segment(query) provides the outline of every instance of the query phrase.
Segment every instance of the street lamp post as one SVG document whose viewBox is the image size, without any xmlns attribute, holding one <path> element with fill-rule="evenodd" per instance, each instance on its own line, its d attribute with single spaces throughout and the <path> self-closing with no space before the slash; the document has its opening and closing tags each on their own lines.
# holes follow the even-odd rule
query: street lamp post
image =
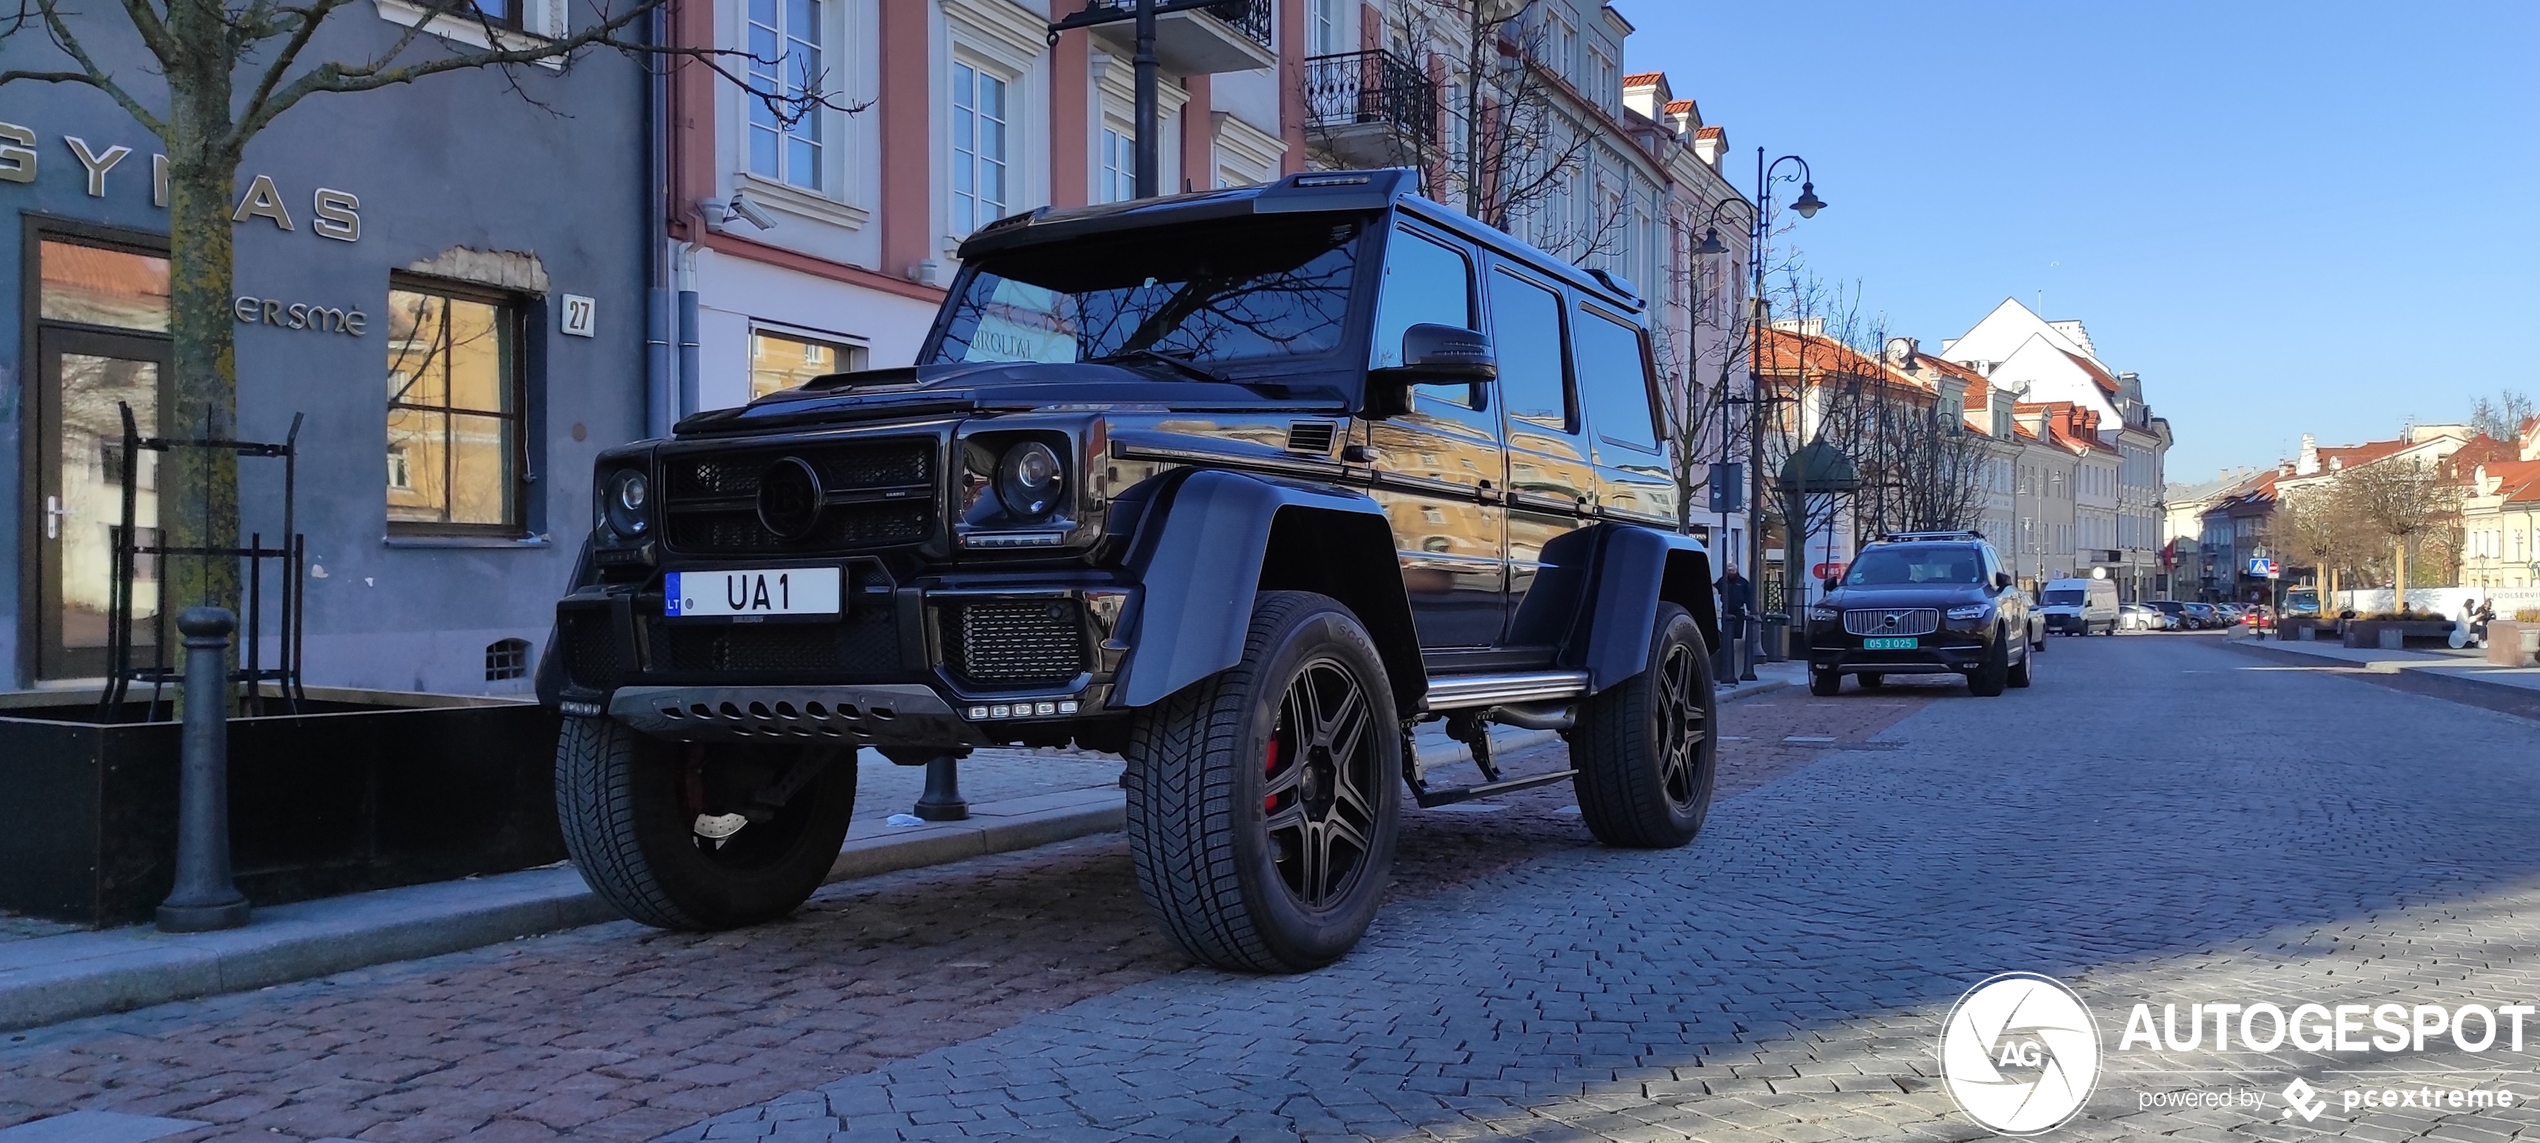
<svg viewBox="0 0 2540 1143">
<path fill-rule="evenodd" d="M 1796 163 L 1802 195 L 1789 206 L 1805 220 L 1827 205 L 1814 194 L 1811 169 L 1803 158 L 1791 154 L 1766 162 L 1766 150 L 1759 147 L 1756 204 L 1752 220 L 1749 252 L 1751 287 L 1749 299 L 1750 383 L 1760 398 L 1754 402 L 1755 432 L 1750 434 L 1749 563 L 1761 575 L 1763 561 L 1761 413 L 1762 340 L 1767 316 L 1763 301 L 1763 255 L 1772 209 L 1771 185 L 1783 163 Z M 1796 625 L 1798 597 L 1805 594 L 1797 575 L 1803 569 L 1785 566 L 1783 603 Z M 1750 625 L 1748 667 L 1742 678 L 1753 679 L 1752 662 L 1762 649 L 1760 624 Z M 1806 492 L 1804 474 L 1792 497 L 1802 519 L 1786 521 L 1786 526 L 1795 529 L 1804 524 Z M 1804 430 L 1804 406 L 1797 410 L 1800 425 Z M 1783 182 L 1794 176 L 1782 175 Z"/>
<path fill-rule="evenodd" d="M 1137 198 L 1155 198 L 1159 192 L 1159 63 L 1156 53 L 1156 20 L 1159 15 L 1203 9 L 1247 9 L 1254 0 L 1087 0 L 1085 7 L 1073 15 L 1047 25 L 1047 41 L 1053 48 L 1064 31 L 1126 21 L 1134 21 L 1133 84 L 1134 149 L 1135 153 L 1134 193 Z"/>
</svg>

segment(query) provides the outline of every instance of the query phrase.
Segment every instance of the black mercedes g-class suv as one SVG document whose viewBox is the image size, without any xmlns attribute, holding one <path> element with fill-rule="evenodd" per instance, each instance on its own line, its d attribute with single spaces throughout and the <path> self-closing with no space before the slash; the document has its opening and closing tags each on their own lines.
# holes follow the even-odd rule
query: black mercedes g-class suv
<svg viewBox="0 0 2540 1143">
<path fill-rule="evenodd" d="M 1864 688 L 1878 688 L 1889 674 L 1959 673 L 1978 696 L 1998 696 L 2008 687 L 2029 687 L 2045 635 L 2041 619 L 2004 569 L 1998 554 L 1979 531 L 1896 533 L 1864 545 L 1842 576 L 1825 580 L 1826 596 L 1809 609 L 1807 620 L 1810 690 L 1821 697 L 1838 694 L 1844 674 L 1854 675 Z"/>
<path fill-rule="evenodd" d="M 1701 544 L 1681 534 L 1640 297 L 1619 277 L 1573 267 L 1414 194 L 1410 171 L 1303 173 L 1266 186 L 1008 217 L 976 231 L 914 367 L 830 375 L 738 408 L 686 417 L 671 437 L 609 450 L 595 466 L 595 524 L 541 671 L 541 690 L 565 715 L 555 781 L 569 851 L 594 890 L 638 920 L 670 928 L 727 928 L 788 914 L 824 880 L 850 820 L 859 746 L 909 765 L 993 744 L 1080 745 L 1126 756 L 1127 824 L 1138 882 L 1164 928 L 1197 961 L 1241 971 L 1304 971 L 1345 954 L 1372 920 L 1394 855 L 1403 791 L 1423 807 L 1556 781 L 1573 781 L 1587 828 L 1614 846 L 1682 846 L 1703 824 L 1715 774 L 1712 572 Z M 1486 750 L 1491 722 L 1565 731 L 1570 769 L 1502 775 Z M 1438 718 L 1475 749 L 1479 780 L 1460 784 L 1416 761 L 1411 729 Z"/>
</svg>

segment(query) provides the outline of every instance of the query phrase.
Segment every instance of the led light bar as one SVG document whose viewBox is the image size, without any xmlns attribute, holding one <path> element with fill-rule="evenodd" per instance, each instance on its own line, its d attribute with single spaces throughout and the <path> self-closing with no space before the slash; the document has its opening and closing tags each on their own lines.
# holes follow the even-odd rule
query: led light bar
<svg viewBox="0 0 2540 1143">
<path fill-rule="evenodd" d="M 1064 544 L 1066 533 L 1062 531 L 1041 531 L 1037 532 L 999 532 L 966 534 L 962 538 L 963 547 L 1000 549 L 1054 547 Z"/>
<path fill-rule="evenodd" d="M 981 704 L 969 706 L 965 713 L 970 720 L 981 721 L 1020 718 L 1071 716 L 1077 714 L 1081 708 L 1079 700 L 1066 699 L 1062 700 L 1040 700 L 1002 704 Z"/>
</svg>

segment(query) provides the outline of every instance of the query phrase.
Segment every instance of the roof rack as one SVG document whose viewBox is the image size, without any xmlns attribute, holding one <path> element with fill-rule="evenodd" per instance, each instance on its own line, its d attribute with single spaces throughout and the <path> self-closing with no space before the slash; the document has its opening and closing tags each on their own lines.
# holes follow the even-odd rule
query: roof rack
<svg viewBox="0 0 2540 1143">
<path fill-rule="evenodd" d="M 1983 533 L 1974 529 L 1955 530 L 1894 532 L 1882 534 L 1876 542 L 1896 542 L 1950 540 L 1986 540 Z"/>
</svg>

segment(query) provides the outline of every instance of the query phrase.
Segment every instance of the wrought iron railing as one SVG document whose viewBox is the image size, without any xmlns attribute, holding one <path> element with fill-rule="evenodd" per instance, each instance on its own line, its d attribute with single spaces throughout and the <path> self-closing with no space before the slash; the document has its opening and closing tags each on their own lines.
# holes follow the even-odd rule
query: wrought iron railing
<svg viewBox="0 0 2540 1143">
<path fill-rule="evenodd" d="M 1359 124 L 1384 124 L 1422 142 L 1435 142 L 1439 124 L 1437 87 L 1420 69 L 1388 50 L 1370 50 L 1306 58 L 1304 80 L 1309 127 L 1326 129 Z"/>
<path fill-rule="evenodd" d="M 1273 12 L 1271 0 L 1226 0 L 1194 10 L 1228 26 L 1264 48 L 1272 47 Z M 1132 9 L 1132 0 L 1089 0 L 1089 7 L 1127 11 Z"/>
</svg>

